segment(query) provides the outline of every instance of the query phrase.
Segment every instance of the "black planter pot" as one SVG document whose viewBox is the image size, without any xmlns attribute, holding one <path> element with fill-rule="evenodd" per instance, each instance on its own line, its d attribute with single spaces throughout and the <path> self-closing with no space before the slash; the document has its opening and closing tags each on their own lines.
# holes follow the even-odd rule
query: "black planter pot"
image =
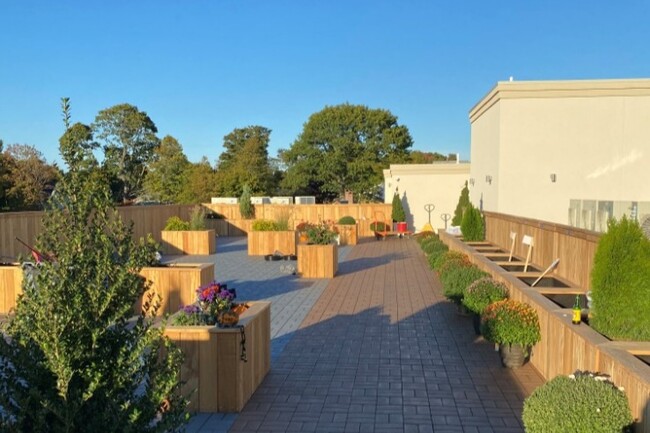
<svg viewBox="0 0 650 433">
<path fill-rule="evenodd" d="M 476 335 L 481 335 L 481 328 L 480 330 L 481 324 L 481 317 L 479 314 L 473 313 L 472 316 L 472 321 L 474 329 Z"/>
</svg>

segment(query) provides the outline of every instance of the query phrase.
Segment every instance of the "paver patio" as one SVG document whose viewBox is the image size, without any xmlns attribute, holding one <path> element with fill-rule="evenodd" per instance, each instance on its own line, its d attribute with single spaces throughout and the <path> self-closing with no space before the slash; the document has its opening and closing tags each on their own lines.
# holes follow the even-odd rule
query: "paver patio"
<svg viewBox="0 0 650 433">
<path fill-rule="evenodd" d="M 280 272 L 281 263 L 245 257 L 245 240 L 223 240 L 216 256 L 216 273 L 219 279 L 231 283 L 241 299 L 270 299 L 272 303 L 272 365 L 270 373 L 240 414 L 199 414 L 193 417 L 188 432 L 284 432 L 522 432 L 520 416 L 524 397 L 544 381 L 529 364 L 515 371 L 503 368 L 493 346 L 474 335 L 470 318 L 457 315 L 455 307 L 443 298 L 438 279 L 429 268 L 424 255 L 415 241 L 407 239 L 390 239 L 384 242 L 368 241 L 342 251 L 338 275 L 330 281 L 303 280 Z"/>
</svg>

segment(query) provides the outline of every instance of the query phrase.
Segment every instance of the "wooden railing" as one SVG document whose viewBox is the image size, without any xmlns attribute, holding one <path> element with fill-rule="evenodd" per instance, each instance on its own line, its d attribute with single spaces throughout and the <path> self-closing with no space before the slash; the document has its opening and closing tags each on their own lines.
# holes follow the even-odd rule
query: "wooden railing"
<svg viewBox="0 0 650 433">
<path fill-rule="evenodd" d="M 358 221 L 359 235 L 365 237 L 374 235 L 369 227 L 370 223 L 381 214 L 381 218 L 390 218 L 391 204 L 372 203 L 370 204 L 327 204 L 305 205 L 255 205 L 255 218 L 276 219 L 283 217 L 288 218 L 292 227 L 302 221 L 314 223 L 323 220 L 330 220 L 336 222 L 342 217 L 348 215 L 353 217 Z M 0 262 L 6 257 L 14 260 L 18 254 L 30 254 L 26 248 L 16 241 L 16 236 L 30 245 L 34 245 L 37 235 L 41 232 L 43 212 L 13 212 L 9 213 L 0 213 Z M 155 205 L 153 206 L 141 206 L 119 207 L 118 211 L 124 221 L 133 221 L 134 237 L 139 238 L 151 234 L 156 241 L 161 242 L 161 232 L 170 216 L 177 216 L 188 220 L 193 205 Z M 245 236 L 250 229 L 252 220 L 241 219 L 238 205 L 225 205 L 201 204 L 205 208 L 223 215 L 225 220 L 207 220 L 208 228 L 214 228 L 218 236 Z"/>
<path fill-rule="evenodd" d="M 572 373 L 577 370 L 597 372 L 608 374 L 617 386 L 623 387 L 628 398 L 633 415 L 637 420 L 636 433 L 650 433 L 650 367 L 634 355 L 650 355 L 650 342 L 613 342 L 598 333 L 586 324 L 576 325 L 571 324 L 571 310 L 561 308 L 544 296 L 545 291 L 557 293 L 557 289 L 531 288 L 518 279 L 516 274 L 508 272 L 457 238 L 441 231 L 440 236 L 450 249 L 467 254 L 473 263 L 509 288 L 509 296 L 513 299 L 528 303 L 537 311 L 541 330 L 541 341 L 533 348 L 530 362 L 547 381 L 558 375 Z M 575 245 L 579 248 L 583 248 L 587 240 L 582 238 L 585 233 L 578 233 L 577 239 L 566 239 L 565 243 Z M 512 227 L 528 230 L 535 229 L 529 224 L 517 226 L 513 221 L 513 225 L 504 225 L 507 230 Z M 561 251 L 566 262 L 571 255 L 567 246 L 550 251 Z M 550 230 L 545 228 L 533 233 L 547 235 Z M 493 236 L 504 237 L 496 232 L 493 225 L 491 229 Z M 575 288 L 567 288 L 566 292 L 575 292 Z M 584 266 L 584 262 L 576 261 L 578 266 Z M 571 236 L 555 232 L 557 236 Z M 526 254 L 517 254 L 522 257 Z M 502 217 L 500 221 L 507 219 Z"/>
<path fill-rule="evenodd" d="M 563 225 L 525 218 L 491 212 L 484 212 L 486 227 L 486 240 L 509 251 L 511 245 L 510 232 L 518 234 L 515 243 L 515 255 L 526 257 L 528 247 L 522 244 L 523 235 L 528 235 L 534 237 L 534 244 L 531 261 L 539 267 L 545 269 L 556 259 L 560 259 L 555 274 L 582 288 L 590 288 L 590 276 L 593 265 L 593 259 L 601 234 L 596 232 Z"/>
</svg>

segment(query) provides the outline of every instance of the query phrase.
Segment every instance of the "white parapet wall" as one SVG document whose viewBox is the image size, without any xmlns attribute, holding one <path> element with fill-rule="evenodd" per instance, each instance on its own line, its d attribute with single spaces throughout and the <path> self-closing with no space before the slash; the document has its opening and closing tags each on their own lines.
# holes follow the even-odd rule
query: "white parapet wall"
<svg viewBox="0 0 650 433">
<path fill-rule="evenodd" d="M 239 199 L 235 197 L 212 197 L 211 200 L 211 204 L 237 204 L 239 201 Z"/>
</svg>

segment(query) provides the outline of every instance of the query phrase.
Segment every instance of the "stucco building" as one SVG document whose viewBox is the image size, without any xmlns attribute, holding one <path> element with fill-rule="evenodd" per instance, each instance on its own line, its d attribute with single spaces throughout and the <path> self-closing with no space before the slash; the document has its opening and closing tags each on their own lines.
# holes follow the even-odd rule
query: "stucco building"
<svg viewBox="0 0 650 433">
<path fill-rule="evenodd" d="M 420 232 L 428 220 L 430 215 L 425 209 L 425 204 L 432 204 L 436 207 L 431 213 L 431 224 L 435 230 L 446 225 L 441 218 L 442 214 L 449 214 L 453 216 L 461 191 L 470 174 L 470 164 L 465 162 L 435 162 L 430 164 L 391 164 L 389 169 L 384 169 L 384 194 L 386 203 L 391 203 L 396 190 L 398 191 L 405 210 L 409 230 Z M 385 215 L 386 219 L 390 219 L 391 215 Z"/>
<path fill-rule="evenodd" d="M 650 79 L 623 80 L 549 81 L 500 82 L 472 108 L 469 115 L 471 124 L 471 154 L 470 197 L 474 204 L 488 210 L 598 230 L 603 229 L 609 216 L 619 217 L 624 213 L 643 220 L 650 214 Z"/>
</svg>

